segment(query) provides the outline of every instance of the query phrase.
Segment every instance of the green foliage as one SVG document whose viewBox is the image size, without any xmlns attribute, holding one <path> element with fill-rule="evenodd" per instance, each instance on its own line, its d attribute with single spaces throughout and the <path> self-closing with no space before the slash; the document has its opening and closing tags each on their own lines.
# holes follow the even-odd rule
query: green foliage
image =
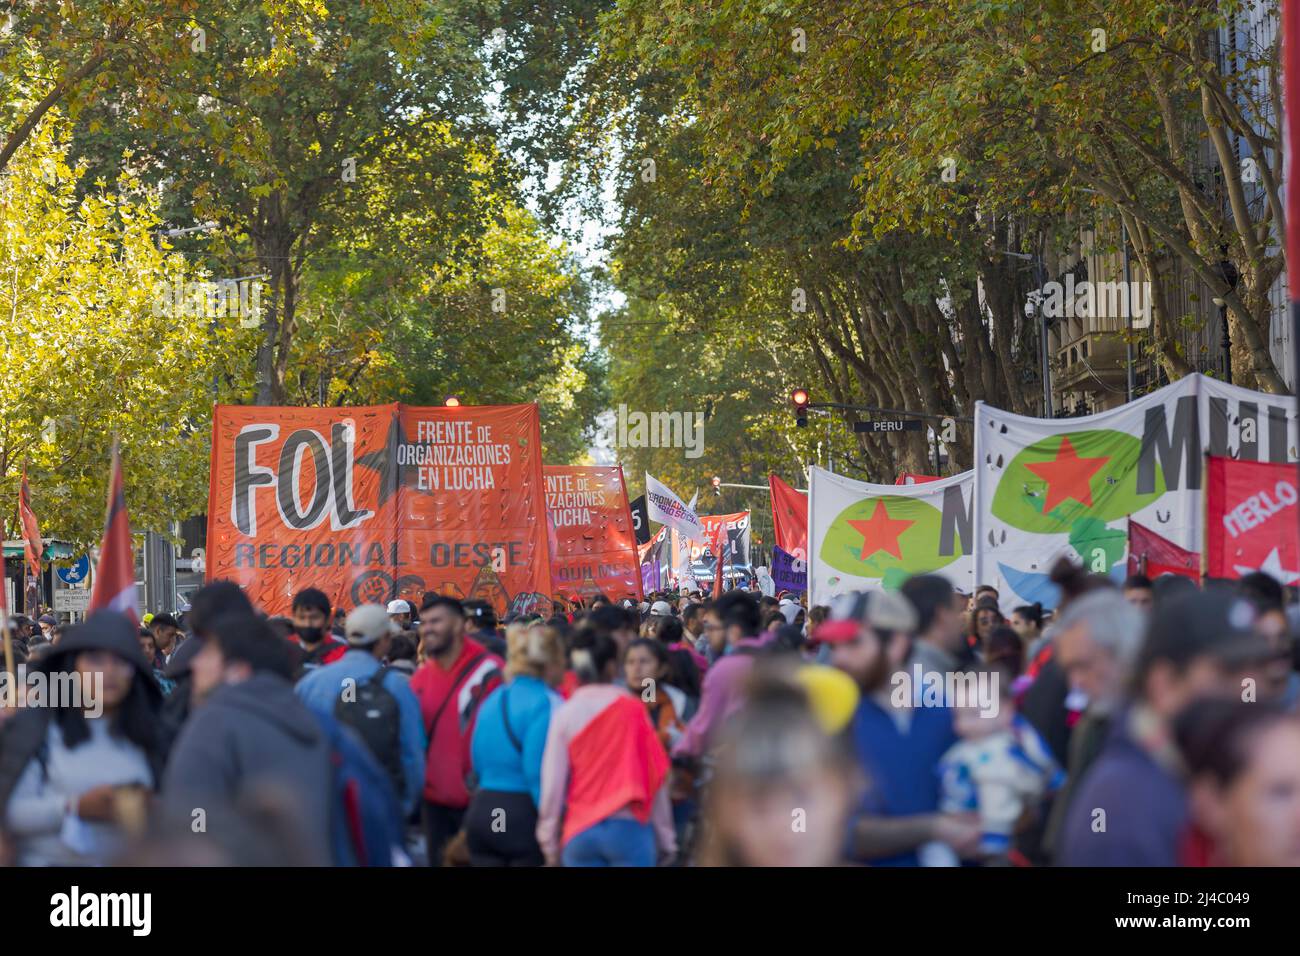
<svg viewBox="0 0 1300 956">
<path fill-rule="evenodd" d="M 157 197 L 130 177 L 93 184 L 79 196 L 77 183 L 85 170 L 68 164 L 66 127 L 52 111 L 15 154 L 0 180 L 0 293 L 6 314 L 0 330 L 0 440 L 0 501 L 15 502 L 19 474 L 26 460 L 36 511 L 44 528 L 82 547 L 98 541 L 102 530 L 110 448 L 115 435 L 121 444 L 132 523 L 136 529 L 168 530 L 168 522 L 202 510 L 205 500 L 211 405 L 245 384 L 236 355 L 250 344 L 237 319 L 178 314 L 168 293 L 176 284 L 203 280 L 203 274 L 157 246 Z"/>
</svg>

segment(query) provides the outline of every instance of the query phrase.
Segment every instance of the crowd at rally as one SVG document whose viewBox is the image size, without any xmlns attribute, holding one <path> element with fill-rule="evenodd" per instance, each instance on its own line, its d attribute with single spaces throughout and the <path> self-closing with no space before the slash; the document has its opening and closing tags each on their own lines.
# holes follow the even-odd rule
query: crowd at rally
<svg viewBox="0 0 1300 956">
<path fill-rule="evenodd" d="M 1121 586 L 1062 561 L 1052 571 L 1061 596 L 1053 612 L 1021 605 L 1009 617 L 993 588 L 962 594 L 940 575 L 913 576 L 899 590 L 852 594 L 809 608 L 801 594 L 775 593 L 765 579 L 714 595 L 655 593 L 645 601 L 557 600 L 548 614 L 499 620 L 492 604 L 427 592 L 420 601 L 337 609 L 320 589 L 298 591 L 289 617 L 261 614 L 237 585 L 219 580 L 196 592 L 185 615 L 150 615 L 144 624 L 105 610 L 76 625 L 17 617 L 11 620 L 18 706 L 0 708 L 0 864 L 579 866 L 760 865 L 1300 865 L 1300 681 L 1294 594 L 1263 573 L 1204 589 L 1185 577 L 1131 578 Z M 101 706 L 23 699 L 34 673 L 94 679 Z"/>
</svg>

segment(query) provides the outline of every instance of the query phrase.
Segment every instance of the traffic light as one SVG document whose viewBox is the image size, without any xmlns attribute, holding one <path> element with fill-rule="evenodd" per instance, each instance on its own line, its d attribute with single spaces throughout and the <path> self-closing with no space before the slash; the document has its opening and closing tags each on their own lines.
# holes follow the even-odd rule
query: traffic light
<svg viewBox="0 0 1300 956">
<path fill-rule="evenodd" d="M 796 421 L 797 427 L 808 427 L 807 415 L 810 398 L 807 390 L 802 388 L 797 388 L 791 394 L 791 401 L 795 408 L 796 414 Z"/>
<path fill-rule="evenodd" d="M 720 497 L 721 493 L 720 486 L 721 484 L 720 477 L 714 476 L 711 480 L 712 486 L 715 496 Z"/>
</svg>

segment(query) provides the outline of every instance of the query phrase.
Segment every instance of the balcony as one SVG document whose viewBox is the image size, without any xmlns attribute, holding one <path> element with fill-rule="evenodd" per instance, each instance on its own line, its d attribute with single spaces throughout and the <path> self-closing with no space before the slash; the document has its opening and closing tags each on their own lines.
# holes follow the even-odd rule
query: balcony
<svg viewBox="0 0 1300 956">
<path fill-rule="evenodd" d="M 1057 351 L 1052 385 L 1054 392 L 1115 393 L 1124 394 L 1127 378 L 1125 344 L 1118 335 L 1094 332 L 1085 335 Z"/>
</svg>

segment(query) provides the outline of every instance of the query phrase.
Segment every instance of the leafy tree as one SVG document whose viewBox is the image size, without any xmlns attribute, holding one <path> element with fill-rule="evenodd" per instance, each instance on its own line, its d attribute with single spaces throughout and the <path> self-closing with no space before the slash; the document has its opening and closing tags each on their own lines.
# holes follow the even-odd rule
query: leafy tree
<svg viewBox="0 0 1300 956">
<path fill-rule="evenodd" d="M 19 472 L 27 461 L 35 508 L 45 529 L 82 547 L 97 542 L 102 532 L 110 447 L 115 436 L 120 440 L 127 477 L 128 504 L 134 528 L 167 530 L 170 520 L 200 511 L 205 497 L 211 405 L 242 386 L 237 352 L 250 344 L 236 317 L 208 315 L 189 284 L 205 278 L 157 242 L 157 197 L 128 175 L 112 183 L 80 184 L 86 167 L 67 163 L 68 130 L 57 110 L 50 110 L 15 154 L 0 179 L 0 294 L 6 314 L 0 325 L 0 376 L 6 384 L 0 395 L 0 501 L 16 501 Z"/>
<path fill-rule="evenodd" d="M 374 178 L 390 184 L 392 196 L 416 210 L 427 200 L 430 182 L 445 187 L 450 177 L 426 176 L 418 160 L 446 163 L 445 169 L 467 169 L 470 159 L 449 154 L 472 149 L 485 135 L 480 39 L 449 0 L 371 0 L 303 3 L 298 19 L 282 18 L 261 5 L 231 0 L 200 0 L 191 6 L 193 25 L 206 33 L 204 54 L 193 57 L 192 69 L 168 78 L 182 104 L 169 128 L 133 137 L 134 154 L 167 184 L 171 210 L 178 219 L 216 223 L 218 228 L 189 247 L 206 250 L 224 274 L 265 276 L 262 335 L 256 350 L 256 402 L 266 404 L 284 403 L 305 273 L 315 256 L 332 255 L 364 235 L 389 229 L 403 210 L 386 203 L 380 215 L 367 216 L 365 180 Z M 97 116 L 100 140 L 87 124 L 84 149 L 111 163 L 134 131 Z M 451 201 L 474 190 L 472 182 L 448 189 Z M 128 97 L 119 110 L 130 116 L 145 108 Z"/>
<path fill-rule="evenodd" d="M 856 130 L 863 147 L 852 166 L 857 186 L 854 232 L 879 238 L 901 229 L 960 242 L 960 229 L 974 221 L 1000 220 L 1010 225 L 1003 249 L 1047 256 L 1061 226 L 1123 218 L 1141 271 L 1157 286 L 1152 331 L 1156 353 L 1171 378 L 1191 371 L 1171 293 L 1159 280 L 1160 259 L 1172 255 L 1228 306 L 1232 333 L 1234 381 L 1272 391 L 1285 390 L 1268 348 L 1272 288 L 1285 266 L 1281 235 L 1278 36 L 1264 49 L 1249 24 L 1277 17 L 1276 2 L 1248 0 L 1191 5 L 1160 0 L 1128 0 L 1100 5 L 1055 0 L 1029 5 L 949 0 L 924 5 L 854 1 L 833 5 L 806 0 L 760 5 L 737 2 L 675 7 L 667 17 L 634 0 L 610 15 L 611 49 L 645 69 L 668 75 L 691 96 L 693 118 L 711 144 L 706 174 L 730 172 L 769 187 L 797 158 L 825 148 L 839 135 Z"/>
</svg>

